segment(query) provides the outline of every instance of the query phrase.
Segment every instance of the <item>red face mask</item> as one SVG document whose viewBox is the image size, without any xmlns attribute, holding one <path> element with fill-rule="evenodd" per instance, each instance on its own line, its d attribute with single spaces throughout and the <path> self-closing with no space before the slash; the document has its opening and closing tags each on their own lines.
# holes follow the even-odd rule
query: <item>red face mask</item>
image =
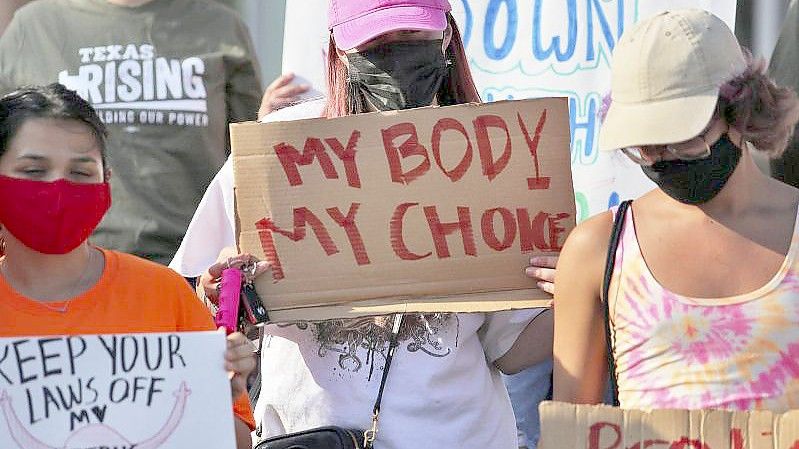
<svg viewBox="0 0 799 449">
<path fill-rule="evenodd" d="M 0 176 L 0 222 L 14 237 L 33 250 L 47 254 L 65 254 L 75 249 L 90 236 L 111 205 L 110 185 L 106 182 L 89 184 L 75 183 L 62 179 L 52 182 L 45 182 Z"/>
</svg>

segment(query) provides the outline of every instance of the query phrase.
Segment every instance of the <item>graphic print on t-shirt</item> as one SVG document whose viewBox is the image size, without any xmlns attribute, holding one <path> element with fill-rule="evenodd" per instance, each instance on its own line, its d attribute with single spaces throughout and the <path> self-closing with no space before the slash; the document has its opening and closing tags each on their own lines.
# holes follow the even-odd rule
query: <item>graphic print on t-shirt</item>
<svg viewBox="0 0 799 449">
<path fill-rule="evenodd" d="M 135 126 L 140 125 L 161 125 L 207 127 L 209 123 L 207 103 L 207 91 L 204 76 L 206 72 L 205 62 L 200 57 L 173 58 L 159 57 L 155 46 L 146 44 L 115 44 L 78 49 L 79 66 L 75 72 L 64 70 L 60 72 L 58 78 L 60 83 L 75 91 L 92 105 L 106 124 Z"/>
<path fill-rule="evenodd" d="M 333 320 L 318 322 L 300 322 L 282 325 L 278 327 L 295 326 L 301 330 L 309 330 L 319 345 L 318 352 L 319 357 L 338 356 L 338 367 L 345 371 L 356 373 L 367 367 L 370 381 L 377 361 L 378 368 L 382 367 L 387 355 L 391 332 L 391 317 L 366 317 L 354 319 Z M 405 316 L 398 336 L 399 348 L 411 353 L 420 353 L 439 358 L 449 356 L 458 345 L 459 320 L 457 314 L 444 313 L 434 314 L 409 314 Z"/>
</svg>

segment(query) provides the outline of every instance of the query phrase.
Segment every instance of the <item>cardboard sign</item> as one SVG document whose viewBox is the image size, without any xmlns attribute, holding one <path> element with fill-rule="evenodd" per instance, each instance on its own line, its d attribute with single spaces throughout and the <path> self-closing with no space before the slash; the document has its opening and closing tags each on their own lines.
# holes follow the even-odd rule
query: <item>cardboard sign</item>
<svg viewBox="0 0 799 449">
<path fill-rule="evenodd" d="M 25 337 L 0 339 L 0 449 L 181 449 L 197 447 L 233 449 L 235 445 L 230 388 L 223 362 L 226 344 L 222 334 L 215 332 L 193 333 L 73 336 L 69 337 Z"/>
<path fill-rule="evenodd" d="M 477 312 L 541 306 L 550 298 L 522 273 L 531 255 L 557 253 L 574 223 L 575 210 L 570 169 L 568 114 L 566 98 L 555 98 L 430 108 L 288 122 L 235 124 L 231 126 L 239 248 L 272 263 L 271 273 L 258 278 L 256 287 L 274 321 L 321 319 L 398 312 Z"/>
<path fill-rule="evenodd" d="M 739 412 L 716 410 L 658 410 L 646 412 L 637 410 L 627 410 L 606 406 L 590 406 L 551 402 L 545 402 L 540 405 L 541 427 L 541 438 L 538 445 L 539 449 L 794 449 L 799 447 L 799 410 L 778 414 L 767 411 Z"/>
</svg>

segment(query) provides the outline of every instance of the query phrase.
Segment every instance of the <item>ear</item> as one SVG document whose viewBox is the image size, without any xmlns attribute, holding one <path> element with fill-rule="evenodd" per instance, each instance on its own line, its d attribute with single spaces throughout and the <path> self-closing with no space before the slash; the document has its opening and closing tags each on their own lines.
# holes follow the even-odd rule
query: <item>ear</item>
<svg viewBox="0 0 799 449">
<path fill-rule="evenodd" d="M 453 34 L 452 26 L 448 24 L 447 28 L 444 31 L 442 46 L 442 52 L 445 54 L 451 42 Z"/>
<path fill-rule="evenodd" d="M 112 171 L 110 168 L 106 168 L 104 171 L 104 182 L 110 182 L 112 175 Z"/>
</svg>

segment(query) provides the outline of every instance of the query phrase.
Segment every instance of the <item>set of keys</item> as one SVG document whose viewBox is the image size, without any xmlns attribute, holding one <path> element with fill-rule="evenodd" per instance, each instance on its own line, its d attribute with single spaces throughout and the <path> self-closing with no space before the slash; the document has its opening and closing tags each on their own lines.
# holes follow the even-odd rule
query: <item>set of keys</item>
<svg viewBox="0 0 799 449">
<path fill-rule="evenodd" d="M 244 330 L 249 326 L 253 326 L 268 321 L 268 315 L 258 295 L 254 285 L 256 266 L 255 262 L 249 262 L 242 265 L 241 268 L 229 267 L 223 270 L 219 290 L 219 308 L 216 315 L 216 324 L 226 329 L 228 333 Z"/>
</svg>

